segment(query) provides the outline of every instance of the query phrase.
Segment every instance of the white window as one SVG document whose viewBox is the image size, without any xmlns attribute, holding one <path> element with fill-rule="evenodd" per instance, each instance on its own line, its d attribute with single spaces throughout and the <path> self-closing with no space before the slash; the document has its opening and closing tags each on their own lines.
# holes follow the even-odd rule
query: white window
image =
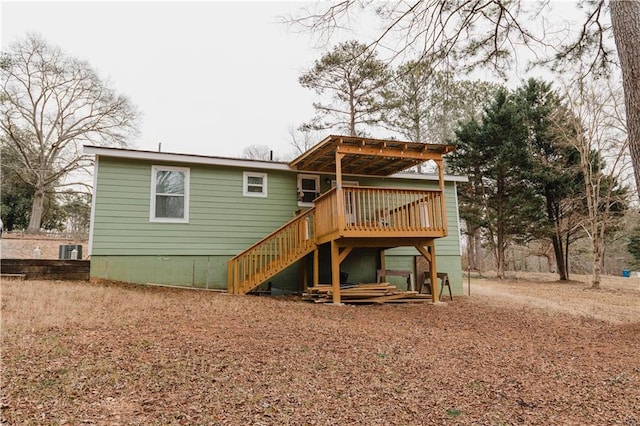
<svg viewBox="0 0 640 426">
<path fill-rule="evenodd" d="M 253 197 L 267 197 L 267 173 L 249 172 L 243 172 L 243 195 Z"/>
<path fill-rule="evenodd" d="M 297 184 L 298 190 L 298 206 L 313 206 L 313 200 L 320 195 L 320 179 L 318 175 L 308 175 L 302 174 L 298 176 Z"/>
<path fill-rule="evenodd" d="M 188 168 L 161 166 L 152 166 L 151 196 L 150 219 L 153 222 L 170 222 L 187 223 L 189 219 L 189 176 L 190 172 Z"/>
</svg>

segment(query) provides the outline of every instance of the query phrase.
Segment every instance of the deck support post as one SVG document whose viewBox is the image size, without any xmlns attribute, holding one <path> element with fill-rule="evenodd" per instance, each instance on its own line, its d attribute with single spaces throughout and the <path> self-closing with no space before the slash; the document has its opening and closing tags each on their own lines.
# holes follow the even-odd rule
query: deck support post
<svg viewBox="0 0 640 426">
<path fill-rule="evenodd" d="M 336 173 L 336 206 L 338 222 L 338 231 L 341 235 L 344 231 L 345 225 L 345 218 L 344 195 L 342 183 L 342 173 L 341 162 L 345 154 L 336 151 L 335 155 Z"/>
<path fill-rule="evenodd" d="M 432 299 L 433 303 L 439 302 L 439 291 L 437 279 L 436 252 L 435 254 L 435 240 L 433 239 L 428 242 L 427 247 L 431 256 L 430 265 L 430 278 L 432 290 Z"/>
<path fill-rule="evenodd" d="M 319 285 L 319 249 L 316 247 L 313 252 L 313 286 L 316 287 Z"/>
<path fill-rule="evenodd" d="M 309 280 L 308 279 L 308 260 L 307 256 L 306 256 L 301 259 L 301 264 L 299 270 L 299 275 L 301 275 L 303 286 L 303 287 L 302 291 L 306 293 L 308 289 Z"/>
<path fill-rule="evenodd" d="M 439 302 L 439 291 L 437 279 L 437 268 L 436 263 L 435 244 L 435 240 L 431 239 L 426 243 L 425 247 L 419 246 L 415 246 L 418 251 L 422 254 L 429 264 L 429 268 L 430 280 L 432 292 L 432 299 L 433 303 Z"/>
<path fill-rule="evenodd" d="M 339 246 L 335 240 L 331 242 L 331 260 L 332 282 L 333 304 L 337 305 L 341 304 L 340 285 L 340 259 Z"/>
</svg>

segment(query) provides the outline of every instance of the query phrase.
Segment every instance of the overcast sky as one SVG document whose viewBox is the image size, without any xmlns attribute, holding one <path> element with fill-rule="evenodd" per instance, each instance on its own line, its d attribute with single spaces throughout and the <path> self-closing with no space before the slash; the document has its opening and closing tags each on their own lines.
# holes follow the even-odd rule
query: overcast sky
<svg viewBox="0 0 640 426">
<path fill-rule="evenodd" d="M 135 148 L 156 150 L 161 142 L 163 151 L 238 157 L 246 145 L 268 145 L 277 153 L 283 155 L 293 151 L 288 144 L 288 131 L 313 117 L 314 92 L 300 87 L 297 77 L 322 54 L 307 35 L 293 33 L 277 21 L 278 16 L 297 11 L 305 4 L 298 2 L 18 2 L 3 1 L 1 5 L 2 48 L 31 32 L 36 32 L 74 57 L 86 60 L 120 93 L 126 94 L 143 114 L 140 136 L 130 144 Z"/>
<path fill-rule="evenodd" d="M 253 144 L 266 144 L 281 152 L 291 151 L 287 141 L 288 128 L 297 126 L 313 117 L 313 93 L 297 84 L 298 75 L 320 55 L 308 37 L 289 32 L 284 25 L 276 23 L 278 15 L 296 11 L 302 3 L 247 2 L 10 2 L 2 1 L 2 48 L 29 32 L 38 32 L 49 42 L 57 45 L 72 56 L 86 60 L 119 92 L 127 95 L 143 114 L 141 133 L 133 144 L 136 148 L 156 150 L 160 141 L 164 151 L 226 156 L 240 156 L 244 147 Z"/>
</svg>

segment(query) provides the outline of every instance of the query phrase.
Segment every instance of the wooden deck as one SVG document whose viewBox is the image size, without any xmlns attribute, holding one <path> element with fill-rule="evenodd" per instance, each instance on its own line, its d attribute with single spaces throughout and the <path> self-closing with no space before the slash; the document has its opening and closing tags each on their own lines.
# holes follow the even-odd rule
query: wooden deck
<svg viewBox="0 0 640 426">
<path fill-rule="evenodd" d="M 340 198 L 335 188 L 328 191 L 315 200 L 315 207 L 304 212 L 230 260 L 228 264 L 229 292 L 236 294 L 246 293 L 313 251 L 321 244 L 334 241 L 341 247 L 391 247 L 424 245 L 425 241 L 446 235 L 446 218 L 444 214 L 443 196 L 440 191 L 363 187 L 344 187 Z"/>
<path fill-rule="evenodd" d="M 448 235 L 445 204 L 443 155 L 456 149 L 452 145 L 431 144 L 331 135 L 289 163 L 289 167 L 300 172 L 334 173 L 336 186 L 314 200 L 314 206 L 233 258 L 228 263 L 228 291 L 237 294 L 246 293 L 307 255 L 313 252 L 313 287 L 319 286 L 318 245 L 330 243 L 332 287 L 329 293 L 333 303 L 341 304 L 340 263 L 357 247 L 376 247 L 381 249 L 381 264 L 384 249 L 401 246 L 413 246 L 429 262 L 434 303 L 437 291 L 435 239 Z M 439 183 L 438 190 L 430 190 L 349 186 L 343 185 L 343 172 L 354 175 L 391 176 L 428 160 L 434 161 L 438 167 Z"/>
</svg>

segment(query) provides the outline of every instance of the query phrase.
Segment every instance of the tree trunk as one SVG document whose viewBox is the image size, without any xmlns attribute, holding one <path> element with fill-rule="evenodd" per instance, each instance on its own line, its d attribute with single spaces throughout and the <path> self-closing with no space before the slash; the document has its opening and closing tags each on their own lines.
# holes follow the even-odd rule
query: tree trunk
<svg viewBox="0 0 640 426">
<path fill-rule="evenodd" d="M 563 263 L 564 261 L 564 267 L 566 272 L 567 280 L 569 280 L 569 241 L 570 237 L 568 233 L 567 232 L 566 238 L 565 249 L 564 258 Z"/>
<path fill-rule="evenodd" d="M 468 255 L 469 259 L 468 260 L 470 269 L 476 271 L 480 271 L 480 263 L 479 258 L 481 246 L 480 248 L 481 243 L 480 238 L 480 229 L 475 229 L 471 234 L 467 234 L 467 241 L 469 245 Z"/>
<path fill-rule="evenodd" d="M 37 233 L 40 231 L 44 209 L 44 194 L 41 190 L 36 190 L 33 197 L 32 208 L 29 222 L 27 230 L 27 233 Z"/>
<path fill-rule="evenodd" d="M 504 257 L 504 253 L 502 250 L 498 249 L 497 256 L 497 269 L 496 274 L 498 279 L 504 279 L 505 275 Z"/>
<path fill-rule="evenodd" d="M 356 113 L 354 104 L 353 100 L 353 96 L 350 101 L 350 111 L 349 132 L 349 136 L 357 136 L 355 126 L 355 119 Z"/>
<path fill-rule="evenodd" d="M 498 279 L 503 279 L 505 276 L 505 249 L 503 245 L 503 238 L 499 235 L 497 239 L 496 258 L 496 273 Z"/>
<path fill-rule="evenodd" d="M 560 281 L 568 281 L 568 276 L 567 271 L 565 267 L 565 257 L 563 251 L 562 243 L 561 238 L 556 235 L 552 235 L 552 243 L 553 245 L 557 271 Z"/>
<path fill-rule="evenodd" d="M 564 256 L 562 244 L 562 236 L 559 227 L 559 220 L 557 212 L 552 201 L 552 196 L 547 188 L 545 193 L 547 216 L 553 225 L 553 233 L 551 237 L 558 275 L 560 281 L 564 281 L 568 280 L 567 273 L 564 263 Z"/>
<path fill-rule="evenodd" d="M 481 272 L 484 268 L 483 260 L 482 243 L 482 238 L 481 233 L 479 228 L 474 231 L 474 243 L 473 247 L 475 252 L 473 253 L 475 266 L 476 270 Z"/>
<path fill-rule="evenodd" d="M 637 188 L 640 189 L 640 42 L 640 2 L 627 0 L 610 0 L 612 28 L 621 65 L 623 85 L 624 91 L 628 134 L 631 156 Z"/>
<path fill-rule="evenodd" d="M 601 264 L 600 251 L 597 245 L 594 240 L 593 255 L 593 265 L 592 284 L 591 288 L 596 289 L 600 289 L 601 273 Z"/>
</svg>

